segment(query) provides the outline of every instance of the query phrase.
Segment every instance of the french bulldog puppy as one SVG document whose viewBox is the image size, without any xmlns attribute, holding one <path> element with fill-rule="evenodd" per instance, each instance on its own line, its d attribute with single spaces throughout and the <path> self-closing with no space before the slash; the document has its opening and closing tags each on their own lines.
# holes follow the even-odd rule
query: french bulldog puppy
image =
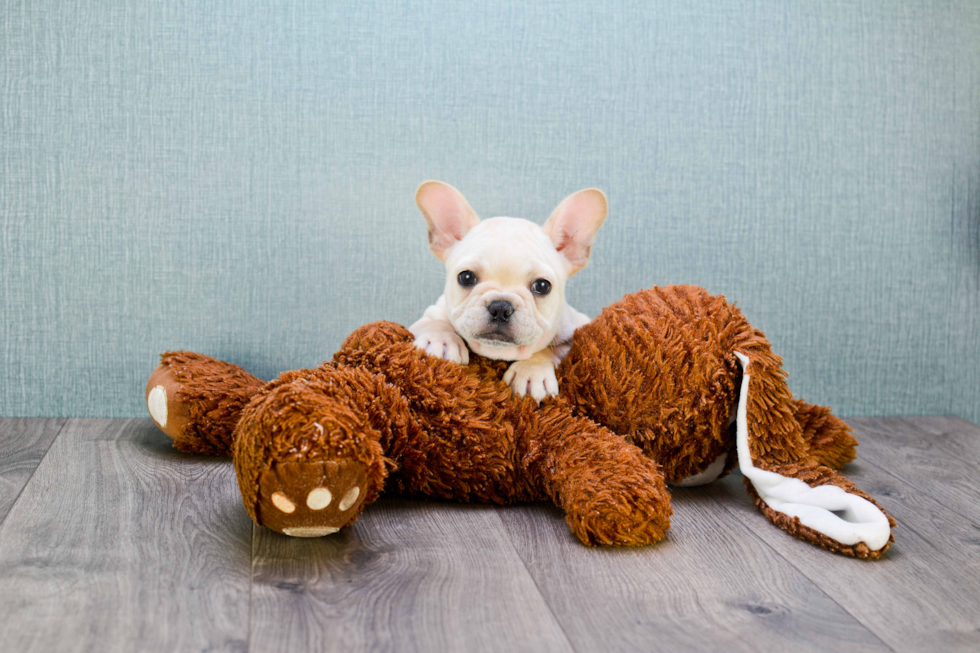
<svg viewBox="0 0 980 653">
<path fill-rule="evenodd" d="M 427 222 L 430 250 L 446 265 L 447 277 L 444 294 L 410 327 L 416 346 L 434 356 L 462 364 L 468 364 L 468 347 L 478 354 L 496 360 L 514 361 L 503 378 L 516 393 L 540 400 L 559 393 L 555 367 L 569 351 L 573 332 L 591 319 L 565 303 L 566 280 L 587 265 L 593 240 L 608 213 L 605 193 L 595 188 L 578 191 L 561 201 L 543 226 L 519 218 L 497 217 L 481 221 L 459 190 L 441 181 L 426 181 L 416 191 L 416 201 Z"/>
</svg>

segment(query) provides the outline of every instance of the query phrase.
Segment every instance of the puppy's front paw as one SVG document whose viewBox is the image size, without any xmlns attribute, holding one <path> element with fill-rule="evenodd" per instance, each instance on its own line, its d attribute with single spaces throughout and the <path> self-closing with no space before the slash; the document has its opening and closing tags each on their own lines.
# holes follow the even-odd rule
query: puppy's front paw
<svg viewBox="0 0 980 653">
<path fill-rule="evenodd" d="M 414 341 L 415 346 L 433 356 L 464 365 L 468 365 L 468 350 L 462 338 L 453 332 L 434 332 L 420 334 Z"/>
<path fill-rule="evenodd" d="M 508 369 L 503 378 L 504 382 L 508 384 L 514 392 L 521 396 L 529 395 L 539 402 L 548 396 L 558 396 L 558 383 L 553 362 L 532 359 L 514 362 Z"/>
</svg>

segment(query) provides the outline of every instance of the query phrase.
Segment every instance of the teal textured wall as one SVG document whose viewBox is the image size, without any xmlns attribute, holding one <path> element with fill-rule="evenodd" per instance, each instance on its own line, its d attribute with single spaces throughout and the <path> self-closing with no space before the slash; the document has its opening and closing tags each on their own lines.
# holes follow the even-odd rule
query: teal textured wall
<svg viewBox="0 0 980 653">
<path fill-rule="evenodd" d="M 440 178 L 459 187 L 481 215 L 515 215 L 541 221 L 561 198 L 578 188 L 597 185 L 608 193 L 612 208 L 589 267 L 571 286 L 573 304 L 590 314 L 629 291 L 661 283 L 695 283 L 735 300 L 785 358 L 794 392 L 846 415 L 953 413 L 980 422 L 980 5 L 973 0 L 749 1 L 415 3 L 209 0 L 178 2 L 61 0 L 3 3 L 0 9 L 0 217 L 0 415 L 143 416 L 142 386 L 160 350 L 185 347 L 239 363 L 263 377 L 326 359 L 354 327 L 379 318 L 411 323 L 441 291 L 441 265 L 427 253 L 423 222 L 411 197 L 421 179 Z"/>
</svg>

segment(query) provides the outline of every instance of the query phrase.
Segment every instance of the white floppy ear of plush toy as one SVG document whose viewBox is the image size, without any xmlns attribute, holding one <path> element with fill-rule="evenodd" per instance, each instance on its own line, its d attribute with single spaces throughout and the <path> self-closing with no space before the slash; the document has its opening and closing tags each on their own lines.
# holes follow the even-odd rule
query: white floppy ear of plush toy
<svg viewBox="0 0 980 653">
<path fill-rule="evenodd" d="M 845 545 L 855 545 L 863 541 L 872 551 L 880 550 L 889 542 L 891 531 L 889 519 L 881 510 L 869 501 L 836 485 L 811 486 L 799 479 L 781 475 L 755 466 L 750 451 L 747 408 L 752 374 L 749 357 L 736 350 L 735 354 L 743 370 L 736 419 L 736 447 L 740 471 L 749 481 L 759 496 L 771 509 L 798 520 L 800 524 Z"/>
</svg>

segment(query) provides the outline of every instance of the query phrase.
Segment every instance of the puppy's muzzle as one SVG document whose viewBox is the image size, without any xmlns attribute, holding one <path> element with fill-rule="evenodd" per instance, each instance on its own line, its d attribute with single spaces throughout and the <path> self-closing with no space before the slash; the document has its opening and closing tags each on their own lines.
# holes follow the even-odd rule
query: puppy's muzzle
<svg viewBox="0 0 980 653">
<path fill-rule="evenodd" d="M 490 319 L 491 323 L 502 325 L 507 323 L 514 312 L 514 307 L 509 301 L 497 300 L 489 303 L 486 307 L 490 315 Z"/>
</svg>

